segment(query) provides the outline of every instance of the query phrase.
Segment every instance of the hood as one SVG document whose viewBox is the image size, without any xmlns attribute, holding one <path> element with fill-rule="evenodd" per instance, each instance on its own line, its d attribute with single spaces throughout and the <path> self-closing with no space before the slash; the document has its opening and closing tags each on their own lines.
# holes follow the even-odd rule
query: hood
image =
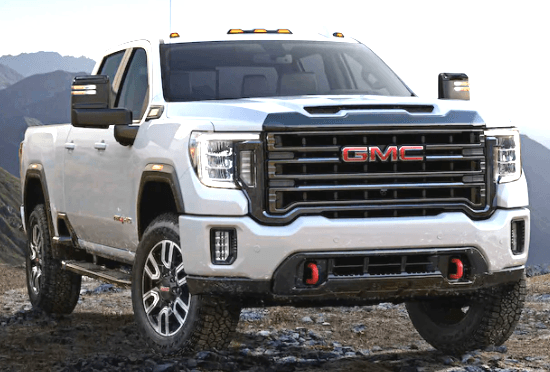
<svg viewBox="0 0 550 372">
<path fill-rule="evenodd" d="M 416 97 L 356 96 L 302 96 L 300 97 L 278 97 L 171 103 L 167 104 L 166 114 L 169 119 L 182 118 L 206 119 L 212 123 L 216 131 L 261 131 L 272 125 L 296 125 L 300 123 L 320 125 L 340 125 L 379 124 L 384 125 L 399 124 L 403 125 L 434 124 L 460 124 L 485 125 L 483 120 L 468 101 L 446 100 L 427 100 Z"/>
</svg>

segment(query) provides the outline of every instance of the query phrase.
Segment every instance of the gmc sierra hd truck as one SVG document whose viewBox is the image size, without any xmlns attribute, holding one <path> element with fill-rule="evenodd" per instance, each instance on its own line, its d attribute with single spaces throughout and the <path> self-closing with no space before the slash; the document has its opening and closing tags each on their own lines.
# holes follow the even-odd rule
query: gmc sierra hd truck
<svg viewBox="0 0 550 372">
<path fill-rule="evenodd" d="M 416 329 L 432 346 L 450 354 L 504 343 L 512 333 L 522 311 L 525 294 L 524 266 L 528 255 L 530 218 L 526 182 L 521 168 L 519 131 L 502 122 L 486 122 L 470 105 L 468 80 L 465 74 L 439 74 L 439 100 L 420 99 L 365 45 L 341 34 L 305 34 L 286 29 L 230 29 L 214 37 L 172 34 L 168 40 L 136 40 L 107 51 L 90 76 L 77 76 L 72 84 L 71 123 L 28 128 L 20 149 L 20 160 L 23 204 L 20 210 L 29 242 L 26 257 L 28 293 L 34 307 L 53 313 L 71 313 L 77 304 L 82 274 L 130 287 L 136 322 L 145 340 L 156 351 L 167 354 L 226 347 L 238 322 L 242 306 L 350 306 L 403 301 Z"/>
</svg>

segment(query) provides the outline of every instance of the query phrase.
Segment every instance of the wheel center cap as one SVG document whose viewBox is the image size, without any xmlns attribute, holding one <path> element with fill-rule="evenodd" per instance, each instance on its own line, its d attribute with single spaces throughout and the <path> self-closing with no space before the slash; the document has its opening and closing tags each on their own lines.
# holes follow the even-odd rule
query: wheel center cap
<svg viewBox="0 0 550 372">
<path fill-rule="evenodd" d="M 161 297 L 165 300 L 170 301 L 174 299 L 174 293 L 175 283 L 170 281 L 170 277 L 167 277 L 162 280 L 158 287 Z"/>
</svg>

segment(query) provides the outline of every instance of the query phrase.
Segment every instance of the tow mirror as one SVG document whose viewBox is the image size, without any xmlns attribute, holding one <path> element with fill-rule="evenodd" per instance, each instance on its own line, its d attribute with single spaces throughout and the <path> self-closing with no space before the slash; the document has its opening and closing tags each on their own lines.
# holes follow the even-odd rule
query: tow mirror
<svg viewBox="0 0 550 372">
<path fill-rule="evenodd" d="M 470 90 L 468 76 L 463 73 L 440 73 L 438 79 L 438 99 L 447 99 L 470 100 Z"/>
<path fill-rule="evenodd" d="M 79 127 L 107 128 L 111 125 L 124 125 L 132 123 L 132 112 L 124 108 L 112 108 L 111 95 L 111 85 L 108 76 L 102 75 L 75 76 L 72 84 L 71 97 L 71 122 L 73 126 Z"/>
</svg>

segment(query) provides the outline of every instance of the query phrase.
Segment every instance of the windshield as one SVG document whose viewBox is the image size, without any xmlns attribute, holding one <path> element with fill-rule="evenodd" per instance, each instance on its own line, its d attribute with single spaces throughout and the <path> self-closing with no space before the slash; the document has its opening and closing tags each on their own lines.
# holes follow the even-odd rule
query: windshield
<svg viewBox="0 0 550 372">
<path fill-rule="evenodd" d="M 211 42 L 161 45 L 161 59 L 164 95 L 167 101 L 194 101 L 220 99 L 309 95 L 343 95 L 356 94 L 398 96 L 412 96 L 408 89 L 386 64 L 364 45 L 332 42 L 298 41 L 236 41 L 234 42 Z"/>
</svg>

